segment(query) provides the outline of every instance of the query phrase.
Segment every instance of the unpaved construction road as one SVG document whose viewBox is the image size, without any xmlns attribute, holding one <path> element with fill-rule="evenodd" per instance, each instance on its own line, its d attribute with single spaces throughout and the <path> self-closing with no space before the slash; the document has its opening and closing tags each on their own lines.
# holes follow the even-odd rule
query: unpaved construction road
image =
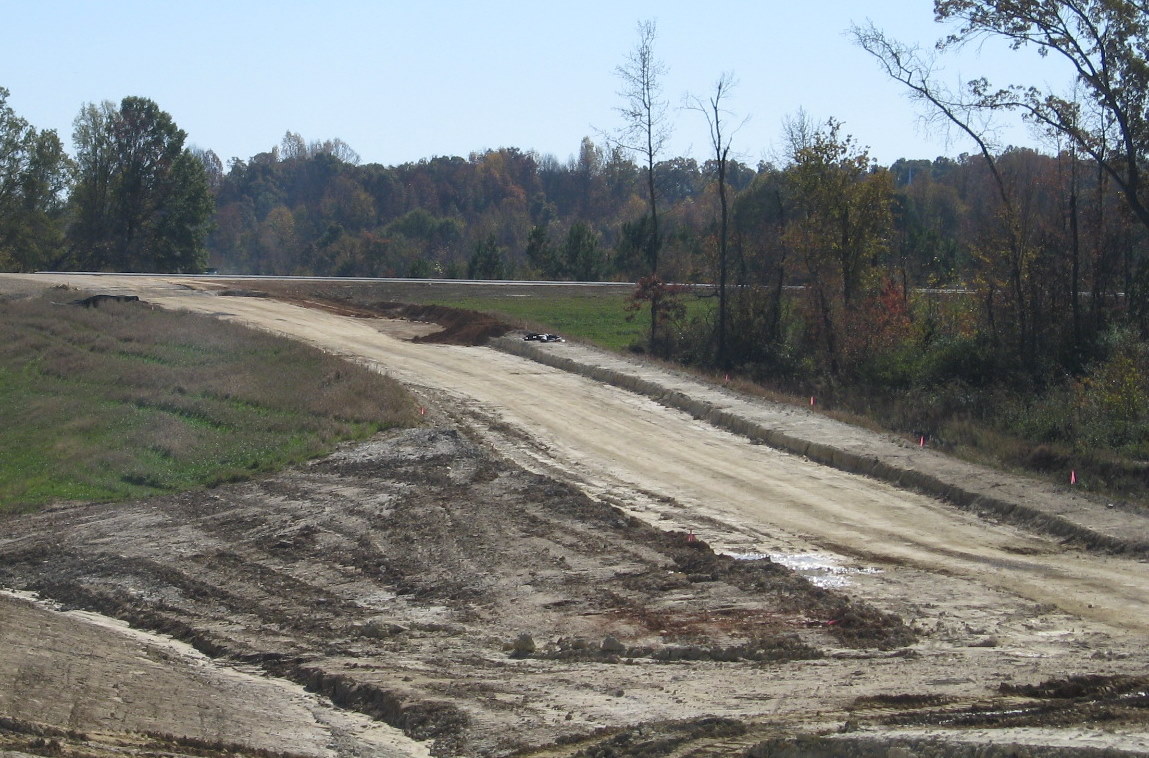
<svg viewBox="0 0 1149 758">
<path fill-rule="evenodd" d="M 300 290 L 281 292 L 290 302 L 199 279 L 45 275 L 0 277 L 0 292 L 60 286 L 139 296 L 150 304 L 213 314 L 291 336 L 368 363 L 405 383 L 428 411 L 426 428 L 395 434 L 263 481 L 115 506 L 65 506 L 5 521 L 0 537 L 0 585 L 172 634 L 201 651 L 184 650 L 164 639 L 133 638 L 113 668 L 102 669 L 106 640 L 126 631 L 1 596 L 0 718 L 12 750 L 34 752 L 35 739 L 120 755 L 143 733 L 175 753 L 178 745 L 300 754 L 619 755 L 833 754 L 886 755 L 891 745 L 920 754 L 961 754 L 958 745 L 1026 745 L 1031 754 L 1149 754 L 1149 622 L 1148 521 L 1138 512 L 956 464 L 801 410 L 752 402 L 738 413 L 788 423 L 844 449 L 915 458 L 911 465 L 1001 492 L 1088 535 L 1067 540 L 1044 524 L 954 505 L 755 443 L 653 399 L 513 354 L 522 346 L 471 347 L 410 341 L 436 326 L 351 315 L 356 309 L 302 307 Z M 716 390 L 656 368 L 633 364 L 621 367 L 681 398 Z M 617 361 L 580 346 L 560 342 L 534 348 L 582 365 Z M 17 620 L 65 630 L 51 638 L 21 632 Z M 36 690 L 36 670 L 74 672 Z M 297 684 L 332 698 L 334 705 L 294 688 Z M 825 735 L 799 749 L 795 735 Z"/>
</svg>

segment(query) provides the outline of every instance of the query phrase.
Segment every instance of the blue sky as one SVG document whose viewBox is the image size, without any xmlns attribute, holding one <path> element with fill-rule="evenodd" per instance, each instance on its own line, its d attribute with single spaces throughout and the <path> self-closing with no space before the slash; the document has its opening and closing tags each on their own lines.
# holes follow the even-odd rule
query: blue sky
<svg viewBox="0 0 1149 758">
<path fill-rule="evenodd" d="M 6 30 L 0 50 L 0 85 L 10 90 L 9 106 L 38 128 L 55 128 L 70 148 L 72 121 L 83 104 L 135 95 L 150 98 L 171 114 L 196 147 L 214 150 L 223 160 L 246 159 L 279 143 L 287 130 L 300 133 L 306 141 L 341 138 L 367 161 L 392 165 L 439 155 L 459 155 L 506 145 L 566 159 L 577 151 L 581 138 L 618 128 L 619 82 L 613 71 L 636 44 L 638 20 L 657 20 L 656 54 L 667 65 L 664 93 L 676 108 L 687 95 L 708 96 L 721 73 L 730 71 L 739 82 L 728 103 L 736 121 L 749 118 L 734 137 L 733 150 L 750 165 L 780 153 L 783 121 L 803 111 L 818 122 L 833 117 L 883 164 L 901 157 L 930 158 L 973 150 L 971 144 L 924 131 L 914 105 L 845 34 L 851 23 L 872 22 L 898 39 L 930 45 L 948 30 L 933 21 L 931 0 L 820 1 L 733 0 L 640 2 L 585 0 L 575 3 L 508 0 L 477 2 L 363 0 L 279 1 L 0 0 Z M 946 69 L 946 78 L 987 74 L 996 82 L 1027 74 L 1026 81 L 1059 83 L 1053 62 L 987 45 L 966 51 Z M 710 154 L 707 127 L 700 113 L 676 109 L 669 153 L 704 159 Z M 1002 137 L 1009 144 L 1035 144 L 1029 132 L 1018 128 Z"/>
</svg>

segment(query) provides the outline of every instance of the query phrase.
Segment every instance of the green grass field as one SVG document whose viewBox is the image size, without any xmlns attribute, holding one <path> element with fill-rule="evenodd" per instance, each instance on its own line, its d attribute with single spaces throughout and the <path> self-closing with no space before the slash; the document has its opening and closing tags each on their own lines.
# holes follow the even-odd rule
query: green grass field
<svg viewBox="0 0 1149 758">
<path fill-rule="evenodd" d="M 431 300 L 436 304 L 494 314 L 517 326 L 536 331 L 546 331 L 589 342 L 609 350 L 622 351 L 633 345 L 643 343 L 649 330 L 649 310 L 644 310 L 631 315 L 624 307 L 630 292 L 620 291 L 616 293 L 604 294 L 600 292 L 585 295 L 533 296 L 488 294 L 474 297 L 455 297 Z M 708 304 L 688 296 L 684 301 L 690 316 L 701 314 Z"/>
<path fill-rule="evenodd" d="M 0 439 L 0 512 L 26 510 L 56 500 L 113 500 L 175 491 L 237 480 L 325 453 L 341 440 L 364 438 L 383 428 L 416 424 L 417 406 L 400 385 L 365 368 L 299 344 L 204 316 L 163 311 L 139 304 L 108 304 L 92 309 L 54 303 L 47 297 L 0 302 L 0 418 L 5 419 Z M 74 300 L 76 293 L 55 293 L 56 301 Z"/>
</svg>

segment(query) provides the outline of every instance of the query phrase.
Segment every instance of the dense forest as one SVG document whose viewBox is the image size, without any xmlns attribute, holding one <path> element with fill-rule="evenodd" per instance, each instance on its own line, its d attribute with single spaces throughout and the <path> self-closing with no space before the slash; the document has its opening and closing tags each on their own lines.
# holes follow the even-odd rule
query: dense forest
<svg viewBox="0 0 1149 758">
<path fill-rule="evenodd" d="M 928 79 L 929 64 L 875 29 L 854 29 L 857 42 L 925 108 L 969 138 L 970 153 L 878 165 L 835 119 L 816 124 L 800 114 L 787 123 L 778 159 L 751 166 L 732 158 L 726 76 L 685 115 L 668 110 L 660 94 L 653 24 L 641 24 L 635 52 L 619 68 L 627 122 L 619 134 L 585 138 L 568 160 L 507 147 L 395 166 L 362 163 L 352 148 L 336 138 L 310 142 L 290 131 L 266 152 L 224 164 L 213 152 L 186 147 L 186 136 L 156 104 L 143 98 L 84 106 L 76 120 L 72 157 L 54 133 L 38 131 L 9 109 L 0 90 L 0 271 L 50 268 L 427 278 L 615 280 L 635 283 L 631 306 L 650 322 L 641 350 L 791 390 L 816 390 L 825 401 L 878 416 L 888 425 L 942 445 L 992 447 L 1009 462 L 1055 470 L 1086 461 L 1113 483 L 1147 481 L 1143 463 L 1149 456 L 1149 204 L 1142 176 L 1148 155 L 1149 13 L 1136 2 L 990 2 L 937 0 L 937 15 L 964 24 L 946 45 L 994 34 L 1071 59 L 1079 74 L 1080 101 L 1020 88 L 993 91 L 983 84 L 954 95 Z M 713 158 L 701 162 L 660 152 L 673 118 L 705 116 L 713 138 Z M 986 113 L 1021 115 L 1046 137 L 1046 149 L 996 147 L 979 125 Z"/>
</svg>

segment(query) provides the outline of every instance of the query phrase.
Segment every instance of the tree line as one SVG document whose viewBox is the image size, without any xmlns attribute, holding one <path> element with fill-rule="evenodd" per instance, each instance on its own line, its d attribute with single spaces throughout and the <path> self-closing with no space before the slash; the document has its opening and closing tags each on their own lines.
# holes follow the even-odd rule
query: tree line
<svg viewBox="0 0 1149 758">
<path fill-rule="evenodd" d="M 676 112 L 662 94 L 655 26 L 641 22 L 635 48 L 619 67 L 621 128 L 614 134 L 585 138 L 568 160 L 507 147 L 392 166 L 365 163 L 339 139 L 310 142 L 290 131 L 269 151 L 224 165 L 215 153 L 189 148 L 183 131 L 152 101 L 138 97 L 83 107 L 75 122 L 73 158 L 53 132 L 38 131 L 11 111 L 0 88 L 0 267 L 10 270 L 64 268 L 303 275 L 612 280 L 636 282 L 631 308 L 650 318 L 644 349 L 709 366 L 790 380 L 903 388 L 957 381 L 966 386 L 1078 376 L 1123 354 L 1136 367 L 1117 378 L 1146 395 L 1144 341 L 1149 332 L 1149 201 L 1144 176 L 1148 153 L 1149 11 L 1135 0 L 936 0 L 935 14 L 960 26 L 937 46 L 943 52 L 990 36 L 1069 61 L 1078 78 L 1072 95 L 1017 86 L 996 89 L 980 78 L 955 91 L 932 79 L 933 58 L 870 27 L 853 29 L 855 41 L 930 114 L 965 134 L 977 149 L 953 158 L 905 159 L 880 167 L 836 119 L 818 123 L 799 113 L 787 122 L 779 158 L 752 166 L 731 157 L 738 120 L 728 109 L 735 79 L 723 73 L 710 94 L 692 97 L 687 111 L 709 125 L 713 151 L 706 161 L 663 154 Z M 994 145 L 986 117 L 1023 117 L 1047 138 L 1044 150 Z M 1117 403 L 1128 416 L 1149 413 L 1131 400 Z"/>
<path fill-rule="evenodd" d="M 1119 318 L 1149 329 L 1145 231 L 1096 164 L 1068 150 L 1053 154 L 1012 147 L 994 155 L 995 172 L 1015 199 L 1014 219 L 1005 219 L 995 176 L 983 156 L 971 154 L 877 166 L 840 123 L 790 123 L 786 156 L 777 165 L 675 158 L 655 164 L 662 239 L 658 271 L 668 283 L 713 285 L 721 279 L 719 167 L 724 169 L 729 196 L 727 275 L 731 288 L 731 343 L 740 360 L 763 358 L 798 307 L 822 367 L 838 375 L 870 351 L 865 339 L 895 340 L 861 324 L 896 330 L 922 290 L 965 290 L 976 298 L 978 328 L 1023 356 L 1083 349 L 1085 339 Z M 649 228 L 644 172 L 620 150 L 599 147 L 588 137 L 568 162 L 508 148 L 389 167 L 345 161 L 323 147 L 291 155 L 277 147 L 216 175 L 214 226 L 208 238 L 209 264 L 222 272 L 298 275 L 548 279 L 636 281 L 650 273 Z M 1011 256 L 1011 234 L 1022 250 Z"/>
<path fill-rule="evenodd" d="M 211 223 L 214 205 L 203 160 L 185 145 L 186 135 L 156 103 L 143 97 L 125 97 L 118 106 L 110 102 L 84 105 L 74 121 L 73 156 L 67 155 L 55 131 L 35 129 L 7 105 L 8 91 L 0 86 L 0 268 L 7 270 L 63 269 L 188 272 L 201 269 L 206 256 L 204 242 Z"/>
</svg>

